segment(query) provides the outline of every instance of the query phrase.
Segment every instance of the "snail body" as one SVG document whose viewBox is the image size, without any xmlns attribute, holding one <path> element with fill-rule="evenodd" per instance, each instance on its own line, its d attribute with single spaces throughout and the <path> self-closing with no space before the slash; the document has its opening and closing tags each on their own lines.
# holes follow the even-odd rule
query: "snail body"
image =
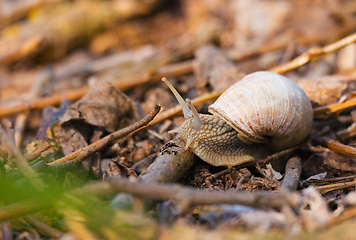
<svg viewBox="0 0 356 240">
<path fill-rule="evenodd" d="M 179 102 L 182 107 L 185 121 L 179 128 L 171 131 L 170 133 L 178 133 L 186 144 L 186 149 L 190 148 L 198 156 L 203 160 L 215 166 L 232 166 L 255 161 L 265 158 L 273 152 L 282 150 L 298 144 L 306 137 L 311 127 L 313 116 L 311 104 L 308 98 L 299 86 L 287 78 L 278 74 L 269 72 L 256 72 L 246 76 L 226 90 L 208 109 L 211 114 L 199 114 L 189 100 L 186 103 L 169 82 L 165 81 Z"/>
</svg>

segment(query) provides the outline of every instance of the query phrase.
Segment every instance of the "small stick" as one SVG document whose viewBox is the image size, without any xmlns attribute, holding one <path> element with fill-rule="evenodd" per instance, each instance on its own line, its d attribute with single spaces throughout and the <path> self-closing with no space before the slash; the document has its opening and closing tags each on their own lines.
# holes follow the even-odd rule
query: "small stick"
<svg viewBox="0 0 356 240">
<path fill-rule="evenodd" d="M 327 178 L 318 180 L 314 179 L 313 179 L 309 181 L 314 181 L 329 182 L 335 182 L 349 180 L 354 180 L 356 177 L 356 175 L 352 175 L 350 176 L 341 177 L 331 178 Z"/>
<path fill-rule="evenodd" d="M 315 186 L 316 189 L 322 194 L 324 194 L 328 192 L 336 190 L 341 189 L 352 187 L 354 187 L 356 186 L 356 182 L 354 181 L 350 182 L 347 182 L 331 184 L 322 186 Z"/>
<path fill-rule="evenodd" d="M 321 114 L 326 113 L 330 114 L 345 110 L 352 107 L 356 106 L 356 98 L 351 98 L 351 99 L 346 101 L 346 102 L 332 104 L 315 108 L 313 109 L 314 115 L 318 115 Z"/>
<path fill-rule="evenodd" d="M 289 159 L 286 165 L 286 167 L 284 179 L 281 186 L 281 190 L 289 192 L 294 191 L 297 189 L 300 178 L 300 177 L 302 170 L 302 166 L 301 159 L 298 157 L 294 157 L 290 159 Z"/>
<path fill-rule="evenodd" d="M 242 168 L 244 169 L 240 169 L 240 173 L 242 170 L 243 174 L 239 180 L 236 185 L 236 189 L 239 190 L 240 190 L 242 185 L 245 180 L 246 179 L 250 177 L 251 177 L 252 174 L 251 173 L 247 168 Z"/>
<path fill-rule="evenodd" d="M 229 166 L 229 167 L 217 173 L 213 174 L 209 177 L 209 182 L 213 182 L 221 176 L 229 173 L 232 171 L 232 167 Z"/>
<path fill-rule="evenodd" d="M 44 235 L 51 238 L 57 239 L 61 237 L 62 234 L 63 236 L 63 232 L 51 227 L 34 217 L 30 215 L 28 215 L 23 217 L 29 224 L 35 227 Z"/>
<path fill-rule="evenodd" d="M 196 205 L 213 204 L 239 204 L 256 207 L 273 207 L 280 208 L 287 203 L 284 195 L 265 191 L 243 192 L 234 192 L 208 191 L 204 191 L 189 187 L 184 187 L 176 184 L 146 183 L 140 181 L 132 182 L 126 179 L 116 178 L 111 178 L 107 180 L 108 181 L 96 183 L 82 187 L 82 188 L 69 191 L 69 193 L 78 193 L 94 195 L 104 195 L 125 192 L 133 194 L 142 197 L 158 201 L 163 200 L 173 199 L 184 202 L 189 203 L 190 206 Z M 43 197 L 38 197 L 17 202 L 6 206 L 0 207 L 0 221 L 11 219 L 26 215 L 44 209 L 51 207 L 54 203 L 54 199 Z"/>
<path fill-rule="evenodd" d="M 159 155 L 151 165 L 139 176 L 139 180 L 143 182 L 150 183 L 161 183 L 176 182 L 192 167 L 196 160 L 195 156 L 189 148 L 185 151 L 185 143 L 180 137 L 176 137 L 176 138 L 168 142 L 161 150 Z"/>
<path fill-rule="evenodd" d="M 356 157 L 356 148 L 346 145 L 343 144 L 327 137 L 320 137 L 316 139 L 319 142 L 325 145 L 331 150 L 337 153 L 353 157 Z"/>
<path fill-rule="evenodd" d="M 330 149 L 325 147 L 319 146 L 313 146 L 310 140 L 311 139 L 309 139 L 306 144 L 306 147 L 311 151 L 316 153 L 329 152 L 330 150 Z"/>
<path fill-rule="evenodd" d="M 304 145 L 302 144 L 295 146 L 285 150 L 283 150 L 279 152 L 273 154 L 264 159 L 260 160 L 256 162 L 250 162 L 242 164 L 235 167 L 241 168 L 246 167 L 253 166 L 257 164 L 264 164 L 268 162 L 279 158 L 284 155 L 288 154 L 302 147 Z"/>
<path fill-rule="evenodd" d="M 238 204 L 255 207 L 273 207 L 280 208 L 288 202 L 282 194 L 264 191 L 244 192 L 240 191 L 236 192 L 229 191 L 225 192 L 219 191 L 204 191 L 189 187 L 184 187 L 176 184 L 158 183 L 154 184 L 137 181 L 138 182 L 131 182 L 125 179 L 119 178 L 111 178 L 104 182 L 96 183 L 79 190 L 85 193 L 95 194 L 97 193 L 104 194 L 123 192 L 130 193 L 138 196 L 158 201 L 172 199 L 187 203 L 189 206 L 211 204 Z"/>
<path fill-rule="evenodd" d="M 62 158 L 56 160 L 47 164 L 50 166 L 58 165 L 65 163 L 69 161 L 80 162 L 85 158 L 113 143 L 117 140 L 129 134 L 139 130 L 142 127 L 146 125 L 157 115 L 161 108 L 159 105 L 156 105 L 152 111 L 152 112 L 136 123 L 125 128 L 117 131 L 91 144 L 83 148 L 78 150 L 73 153 Z"/>
<path fill-rule="evenodd" d="M 356 33 L 354 33 L 333 43 L 323 47 L 315 47 L 311 48 L 304 53 L 292 60 L 284 64 L 269 69 L 269 71 L 277 73 L 284 73 L 302 66 L 312 61 L 314 61 L 326 56 L 326 55 L 336 51 L 356 41 Z"/>
<path fill-rule="evenodd" d="M 275 183 L 279 183 L 279 181 L 274 177 L 270 167 L 266 169 L 265 170 L 261 168 L 260 164 L 257 162 L 256 164 L 255 162 L 255 167 L 257 171 L 269 181 Z"/>
<path fill-rule="evenodd" d="M 157 157 L 157 153 L 153 153 L 138 162 L 137 162 L 131 166 L 131 169 L 137 173 L 138 174 L 139 174 L 145 170 Z"/>
</svg>

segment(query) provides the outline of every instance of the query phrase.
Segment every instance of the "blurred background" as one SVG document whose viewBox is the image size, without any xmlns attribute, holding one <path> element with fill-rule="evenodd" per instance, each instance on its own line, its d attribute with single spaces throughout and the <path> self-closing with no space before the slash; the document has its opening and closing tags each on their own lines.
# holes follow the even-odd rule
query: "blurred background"
<svg viewBox="0 0 356 240">
<path fill-rule="evenodd" d="M 94 76 L 102 81 L 114 81 L 173 63 L 193 58 L 196 49 L 208 42 L 215 44 L 246 73 L 270 68 L 293 58 L 313 46 L 323 46 L 354 32 L 356 28 L 356 2 L 351 0 L 223 0 L 176 0 L 172 1 L 154 0 L 74 0 L 70 1 L 60 0 L 0 0 L 0 105 L 9 105 L 21 95 L 29 91 L 39 73 L 49 66 L 53 69 L 54 80 L 39 94 L 46 95 L 86 85 L 89 76 Z M 337 60 L 338 54 L 333 54 L 313 67 L 313 72 L 305 68 L 299 70 L 298 74 L 313 75 L 352 71 L 356 62 Z M 347 54 L 355 54 L 354 46 Z"/>
</svg>

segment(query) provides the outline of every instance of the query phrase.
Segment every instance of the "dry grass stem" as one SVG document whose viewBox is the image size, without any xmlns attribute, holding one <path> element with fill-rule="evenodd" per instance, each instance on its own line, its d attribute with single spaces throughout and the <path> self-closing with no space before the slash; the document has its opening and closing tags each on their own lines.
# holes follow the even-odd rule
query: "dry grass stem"
<svg viewBox="0 0 356 240">
<path fill-rule="evenodd" d="M 291 70 L 295 69 L 304 65 L 312 61 L 314 61 L 326 56 L 326 55 L 336 51 L 346 46 L 355 42 L 356 40 L 356 33 L 355 33 L 348 36 L 328 45 L 323 47 L 315 47 L 311 48 L 304 53 L 292 60 L 284 64 L 269 69 L 269 71 L 281 74 Z"/>
<path fill-rule="evenodd" d="M 337 153 L 345 155 L 352 157 L 356 157 L 356 148 L 346 145 L 343 144 L 327 137 L 322 137 L 315 139 L 319 142 L 325 145 L 331 150 Z"/>
<path fill-rule="evenodd" d="M 330 114 L 336 113 L 356 106 L 356 98 L 353 98 L 344 102 L 332 104 L 325 106 L 318 107 L 313 109 L 314 115 L 318 115 L 323 114 L 325 113 Z"/>
<path fill-rule="evenodd" d="M 356 181 L 353 181 L 351 182 L 337 183 L 328 185 L 320 186 L 316 186 L 316 189 L 322 194 L 326 194 L 328 192 L 340 189 L 348 188 L 353 187 L 353 189 L 356 185 Z"/>
<path fill-rule="evenodd" d="M 285 175 L 281 186 L 281 189 L 285 191 L 294 191 L 297 189 L 300 178 L 300 177 L 302 170 L 302 166 L 301 159 L 298 157 L 292 157 L 294 158 L 289 159 L 286 165 Z"/>
</svg>

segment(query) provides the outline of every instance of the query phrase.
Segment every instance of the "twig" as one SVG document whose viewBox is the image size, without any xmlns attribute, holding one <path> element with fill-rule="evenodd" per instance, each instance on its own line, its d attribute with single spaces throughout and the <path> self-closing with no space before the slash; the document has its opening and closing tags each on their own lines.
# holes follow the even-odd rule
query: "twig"
<svg viewBox="0 0 356 240">
<path fill-rule="evenodd" d="M 316 139 L 319 142 L 325 145 L 331 150 L 337 153 L 353 157 L 356 157 L 356 148 L 355 148 L 351 146 L 345 145 L 341 143 L 327 137 L 320 137 Z"/>
<path fill-rule="evenodd" d="M 302 170 L 302 166 L 301 159 L 298 157 L 294 157 L 290 159 L 289 159 L 286 165 L 286 169 L 284 179 L 282 183 L 281 188 L 284 191 L 295 191 L 297 188 Z"/>
<path fill-rule="evenodd" d="M 314 61 L 326 56 L 326 55 L 336 51 L 356 41 L 356 33 L 355 33 L 339 40 L 333 43 L 323 47 L 315 47 L 311 48 L 304 53 L 292 60 L 286 63 L 276 67 L 269 69 L 269 71 L 277 73 L 284 73 L 302 66 L 312 61 Z"/>
<path fill-rule="evenodd" d="M 356 106 L 356 98 L 351 98 L 351 99 L 346 101 L 346 102 L 332 104 L 315 108 L 313 109 L 314 115 L 318 115 L 321 114 L 326 113 L 330 114 L 345 110 L 352 107 Z"/>
<path fill-rule="evenodd" d="M 18 168 L 23 175 L 30 183 L 33 187 L 39 191 L 43 191 L 45 187 L 45 185 L 42 181 L 37 175 L 35 171 L 29 166 L 26 160 L 19 150 L 16 147 L 12 141 L 11 141 L 1 125 L 0 126 L 0 141 L 5 148 L 7 152 L 12 154 Z"/>
<path fill-rule="evenodd" d="M 328 178 L 316 180 L 312 179 L 314 180 L 310 180 L 313 181 L 330 182 L 336 182 L 348 180 L 354 180 L 356 177 L 356 175 L 352 175 L 350 176 L 340 177 L 332 178 Z"/>
<path fill-rule="evenodd" d="M 37 228 L 37 230 L 44 235 L 51 238 L 57 239 L 61 237 L 62 234 L 63 236 L 63 232 L 51 227 L 34 217 L 30 215 L 28 215 L 23 217 L 29 224 Z"/>
<path fill-rule="evenodd" d="M 191 206 L 197 205 L 214 204 L 238 204 L 256 207 L 273 207 L 280 208 L 287 203 L 283 195 L 278 193 L 273 193 L 265 191 L 243 192 L 242 191 L 234 192 L 229 191 L 225 192 L 219 191 L 205 191 L 196 189 L 189 187 L 184 187 L 174 184 L 151 184 L 140 182 L 131 182 L 125 179 L 117 178 L 114 179 L 110 178 L 106 182 L 98 183 L 82 188 L 80 191 L 93 194 L 100 193 L 127 192 L 142 197 L 158 201 L 172 199 L 186 203 Z"/>
<path fill-rule="evenodd" d="M 355 187 L 356 185 L 356 181 L 353 181 L 351 182 L 337 183 L 328 185 L 320 186 L 315 186 L 316 189 L 322 194 L 324 194 L 328 192 L 336 190 L 341 189 L 352 187 Z"/>
<path fill-rule="evenodd" d="M 209 182 L 213 182 L 221 176 L 229 173 L 232 171 L 232 167 L 229 166 L 229 167 L 217 173 L 213 174 L 209 177 Z"/>
<path fill-rule="evenodd" d="M 151 165 L 139 176 L 139 180 L 143 182 L 150 183 L 176 182 L 190 169 L 195 162 L 195 156 L 190 149 L 185 150 L 185 143 L 180 137 L 176 137 L 176 138 L 168 142 L 161 150 L 159 155 Z"/>
<path fill-rule="evenodd" d="M 172 199 L 187 203 L 191 206 L 209 204 L 239 204 L 256 207 L 273 207 L 280 208 L 287 203 L 285 198 L 282 194 L 263 191 L 245 192 L 238 192 L 204 191 L 188 187 L 184 187 L 175 184 L 159 183 L 154 184 L 137 181 L 138 182 L 131 182 L 125 179 L 116 178 L 114 179 L 111 178 L 106 181 L 85 186 L 80 189 L 76 189 L 69 192 L 69 194 L 74 193 L 79 193 L 93 195 L 104 195 L 125 192 L 150 199 L 155 200 L 163 200 Z M 1 207 L 0 208 L 0 221 L 11 219 L 26 215 L 44 209 L 51 207 L 56 199 L 60 199 L 59 197 L 55 198 L 48 198 L 41 196 L 43 197 L 34 198 L 25 200 Z"/>
<path fill-rule="evenodd" d="M 256 162 L 255 165 L 256 170 L 263 176 L 265 177 L 265 179 L 271 182 L 276 183 L 278 184 L 279 182 L 275 177 L 271 168 L 267 166 L 267 169 L 262 169 L 262 168 L 258 162 Z"/>
<path fill-rule="evenodd" d="M 309 140 L 311 139 L 309 139 L 306 144 L 306 147 L 311 151 L 316 153 L 329 152 L 330 150 L 330 149 L 325 147 L 319 146 L 313 146 L 311 141 Z"/>
<path fill-rule="evenodd" d="M 240 190 L 242 185 L 245 180 L 246 179 L 250 177 L 251 177 L 252 174 L 251 173 L 247 168 L 242 168 L 244 169 L 240 169 L 240 172 L 243 172 L 243 174 L 239 180 L 236 185 L 236 189 L 239 190 Z"/>
<path fill-rule="evenodd" d="M 136 131 L 140 128 L 148 124 L 159 112 L 161 107 L 157 104 L 152 111 L 152 112 L 136 123 L 125 128 L 117 131 L 91 144 L 83 148 L 78 150 L 73 153 L 62 158 L 56 160 L 47 164 L 51 166 L 62 164 L 71 161 L 74 163 L 80 162 L 80 161 L 94 153 L 99 151 L 104 148 L 110 144 L 132 132 Z"/>
<path fill-rule="evenodd" d="M 264 164 L 268 162 L 279 158 L 287 154 L 291 153 L 296 150 L 302 147 L 303 145 L 304 144 L 300 144 L 298 145 L 293 147 L 273 154 L 264 159 L 260 160 L 256 162 L 250 162 L 242 164 L 236 167 L 241 168 L 246 167 L 253 166 L 256 164 Z"/>
<path fill-rule="evenodd" d="M 139 174 L 145 170 L 157 157 L 157 153 L 154 153 L 150 155 L 132 165 L 131 168 L 132 170 Z"/>
</svg>

